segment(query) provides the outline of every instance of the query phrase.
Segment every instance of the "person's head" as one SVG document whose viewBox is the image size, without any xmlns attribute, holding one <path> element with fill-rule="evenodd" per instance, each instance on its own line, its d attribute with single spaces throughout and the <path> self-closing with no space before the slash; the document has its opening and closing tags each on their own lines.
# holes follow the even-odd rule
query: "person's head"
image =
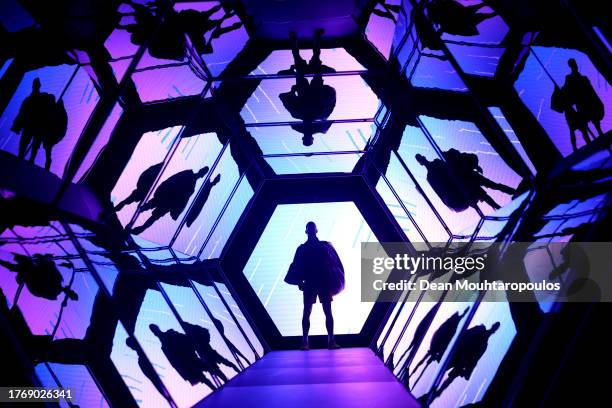
<svg viewBox="0 0 612 408">
<path fill-rule="evenodd" d="M 136 350 L 137 348 L 135 339 L 132 337 L 128 337 L 125 342 L 128 347 L 133 350 Z"/>
<path fill-rule="evenodd" d="M 37 77 L 33 80 L 32 87 L 33 91 L 39 92 L 41 87 L 41 82 L 39 78 Z"/>
<path fill-rule="evenodd" d="M 495 322 L 488 331 L 492 334 L 496 332 L 499 328 L 500 326 L 500 322 Z"/>
<path fill-rule="evenodd" d="M 303 145 L 306 146 L 310 146 L 313 144 L 314 140 L 312 133 L 305 133 L 302 138 Z"/>
<path fill-rule="evenodd" d="M 202 178 L 203 177 L 208 173 L 209 169 L 209 167 L 208 166 L 204 166 L 203 168 L 199 170 L 196 174 L 198 178 Z"/>
<path fill-rule="evenodd" d="M 424 156 L 420 154 L 416 154 L 415 157 L 418 163 L 424 166 L 426 166 L 429 162 Z"/>
<path fill-rule="evenodd" d="M 573 58 L 571 58 L 567 60 L 568 65 L 572 71 L 573 72 L 577 72 L 578 70 L 578 66 L 576 60 Z"/>
<path fill-rule="evenodd" d="M 158 337 L 162 334 L 161 329 L 155 324 L 150 324 L 149 327 L 152 333 Z"/>
<path fill-rule="evenodd" d="M 309 221 L 306 225 L 305 233 L 309 236 L 307 237 L 316 237 L 317 231 L 318 233 L 316 225 L 313 221 Z"/>
</svg>

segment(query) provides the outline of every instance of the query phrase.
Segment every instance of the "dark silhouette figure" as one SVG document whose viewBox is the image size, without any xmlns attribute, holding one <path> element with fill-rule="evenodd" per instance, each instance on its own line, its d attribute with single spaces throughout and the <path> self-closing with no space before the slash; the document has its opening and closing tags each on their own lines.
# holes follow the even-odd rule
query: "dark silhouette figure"
<svg viewBox="0 0 612 408">
<path fill-rule="evenodd" d="M 216 389 L 215 385 L 205 376 L 206 365 L 198 356 L 195 350 L 192 340 L 186 335 L 171 329 L 164 332 L 155 324 L 150 324 L 149 327 L 153 334 L 160 340 L 162 351 L 170 363 L 184 380 L 188 381 L 192 386 L 202 382 L 212 390 Z"/>
<path fill-rule="evenodd" d="M 303 341 L 302 350 L 309 350 L 308 334 L 310 327 L 310 316 L 313 305 L 319 299 L 322 305 L 326 320 L 326 327 L 328 335 L 328 348 L 333 349 L 340 348 L 335 341 L 333 330 L 333 318 L 331 304 L 333 296 L 341 292 L 344 287 L 344 271 L 341 261 L 332 244 L 326 241 L 320 241 L 317 237 L 317 228 L 315 222 L 309 221 L 306 226 L 307 241 L 297 248 L 293 261 L 285 278 L 286 283 L 299 286 L 303 293 L 303 304 L 304 304 L 302 321 L 303 335 Z"/>
<path fill-rule="evenodd" d="M 211 181 L 210 179 L 205 181 L 200 193 L 196 198 L 187 215 L 186 216 L 186 226 L 190 227 L 200 214 L 210 195 L 212 188 L 219 183 L 221 179 L 221 175 L 219 174 Z"/>
<path fill-rule="evenodd" d="M 424 363 L 426 364 L 414 384 L 418 383 L 421 377 L 428 367 L 433 362 L 440 362 L 443 356 L 456 332 L 460 322 L 470 308 L 466 308 L 460 315 L 457 311 L 447 319 L 436 331 L 431 338 L 429 351 L 426 354 L 417 364 L 414 369 L 412 375 L 416 373 L 419 367 Z"/>
<path fill-rule="evenodd" d="M 322 74 L 326 72 L 334 72 L 335 70 L 322 64 L 320 57 L 321 50 L 320 45 L 320 38 L 323 31 L 318 29 L 315 33 L 315 40 L 313 52 L 313 58 L 308 62 L 301 58 L 295 33 L 289 34 L 294 44 L 292 49 L 294 64 L 289 70 L 278 72 L 282 74 L 293 73 L 296 77 L 296 83 L 289 92 L 281 93 L 279 97 L 284 106 L 294 118 L 302 120 L 302 123 L 290 126 L 296 131 L 303 134 L 302 141 L 305 146 L 311 146 L 314 140 L 313 135 L 317 133 L 326 133 L 331 126 L 331 122 L 321 122 L 330 116 L 336 106 L 336 92 L 334 88 L 324 83 Z M 313 78 L 309 82 L 305 75 L 314 74 Z"/>
<path fill-rule="evenodd" d="M 605 112 L 604 105 L 594 89 L 588 77 L 580 73 L 575 59 L 571 58 L 568 61 L 568 65 L 571 69 L 571 73 L 567 75 L 563 86 L 570 104 L 576 107 L 576 112 L 582 119 L 588 123 L 593 123 L 600 137 L 603 133 L 600 122 L 604 118 Z"/>
<path fill-rule="evenodd" d="M 148 228 L 154 223 L 169 212 L 173 220 L 177 220 L 180 215 L 184 210 L 194 192 L 197 181 L 208 173 L 210 167 L 206 166 L 197 172 L 186 170 L 180 172 L 170 177 L 159 185 L 151 199 L 141 207 L 141 211 L 153 210 L 151 216 L 141 226 L 133 228 L 130 233 L 138 235 Z"/>
<path fill-rule="evenodd" d="M 69 286 L 63 286 L 63 277 L 52 258 L 52 254 L 35 254 L 30 257 L 19 254 L 13 254 L 15 263 L 0 260 L 0 264 L 10 270 L 17 273 L 16 280 L 18 284 L 25 284 L 32 295 L 50 300 L 56 300 L 61 293 L 65 293 L 66 297 L 73 300 L 78 300 L 78 295 Z M 70 262 L 63 262 L 59 266 L 68 267 L 74 267 Z"/>
<path fill-rule="evenodd" d="M 160 379 L 158 375 L 155 371 L 153 366 L 148 359 L 141 348 L 137 346 L 136 340 L 132 337 L 128 337 L 126 340 L 126 345 L 137 353 L 138 359 L 138 364 L 140 368 L 143 373 L 151 382 L 157 390 L 168 402 L 171 406 L 175 406 L 167 390 Z"/>
<path fill-rule="evenodd" d="M 461 335 L 457 341 L 457 346 L 450 358 L 449 364 L 446 369 L 448 375 L 445 381 L 432 393 L 432 401 L 443 393 L 444 391 L 456 378 L 461 377 L 468 380 L 480 359 L 484 354 L 488 346 L 488 339 L 500 328 L 500 322 L 495 322 L 489 330 L 483 325 L 479 325 L 468 329 Z"/>
<path fill-rule="evenodd" d="M 463 36 L 473 36 L 479 34 L 477 26 L 482 22 L 495 16 L 496 12 L 486 13 L 479 13 L 477 12 L 487 4 L 482 3 L 466 6 L 455 0 L 432 0 L 427 6 L 428 15 L 440 33 L 445 32 L 449 34 Z"/>
<path fill-rule="evenodd" d="M 241 358 L 245 362 L 247 366 L 250 364 L 249 360 L 244 355 L 230 340 L 225 334 L 225 329 L 223 325 L 220 320 L 211 315 L 211 319 L 213 323 L 230 350 L 235 355 L 237 359 Z"/>
<path fill-rule="evenodd" d="M 21 133 L 21 136 L 18 155 L 19 159 L 25 159 L 28 147 L 32 147 L 29 162 L 34 163 L 39 149 L 42 144 L 46 154 L 45 169 L 49 171 L 52 160 L 52 149 L 65 135 L 67 128 L 67 113 L 61 100 L 55 101 L 55 97 L 51 94 L 40 91 L 41 83 L 39 78 L 35 78 L 32 84 L 32 92 L 23 102 L 12 126 L 11 130 L 17 134 Z"/>
<path fill-rule="evenodd" d="M 153 185 L 163 166 L 163 161 L 146 169 L 140 176 L 137 182 L 136 187 L 127 197 L 114 207 L 115 212 L 121 211 L 125 206 L 133 203 L 137 203 L 143 200 Z"/>
<path fill-rule="evenodd" d="M 565 87 L 561 88 L 555 86 L 551 100 L 551 108 L 559 113 L 563 113 L 570 132 L 570 138 L 573 149 L 573 151 L 577 151 L 576 131 L 580 131 L 586 144 L 590 143 L 591 140 L 589 136 L 590 131 L 588 127 L 588 121 L 584 116 L 577 112 L 572 103 L 566 88 Z"/>
<path fill-rule="evenodd" d="M 156 58 L 177 60 L 181 62 L 184 58 L 187 45 L 186 36 L 188 37 L 193 47 L 198 54 L 209 54 L 213 52 L 212 41 L 224 34 L 240 28 L 243 24 L 238 22 L 225 27 L 221 27 L 224 21 L 234 16 L 236 13 L 226 13 L 221 19 L 217 20 L 210 18 L 221 9 L 223 5 L 219 4 L 206 11 L 186 10 L 177 11 L 172 8 L 172 3 L 159 0 L 153 2 L 142 5 L 132 2 L 128 2 L 134 10 L 133 14 L 136 23 L 123 26 L 131 35 L 131 42 L 137 45 L 143 45 L 148 38 L 150 38 L 148 50 L 151 55 Z M 209 40 L 205 38 L 206 33 L 210 33 Z"/>
<path fill-rule="evenodd" d="M 478 202 L 483 201 L 494 209 L 501 208 L 486 191 L 483 187 L 494 189 L 512 195 L 516 190 L 503 184 L 494 182 L 483 175 L 483 169 L 479 166 L 477 154 L 469 153 L 462 153 L 455 149 L 451 149 L 443 153 L 445 161 L 438 159 L 430 161 L 420 154 L 415 155 L 416 161 L 428 169 L 427 180 L 443 202 L 453 211 L 460 212 L 470 207 L 477 209 Z"/>
<path fill-rule="evenodd" d="M 209 330 L 203 327 L 185 322 L 184 326 L 187 334 L 192 340 L 195 345 L 195 349 L 203 363 L 204 371 L 208 372 L 211 376 L 220 380 L 225 383 L 228 379 L 219 366 L 221 364 L 231 368 L 235 371 L 240 372 L 236 365 L 221 355 L 215 350 L 212 347 L 210 343 L 211 339 Z"/>
</svg>

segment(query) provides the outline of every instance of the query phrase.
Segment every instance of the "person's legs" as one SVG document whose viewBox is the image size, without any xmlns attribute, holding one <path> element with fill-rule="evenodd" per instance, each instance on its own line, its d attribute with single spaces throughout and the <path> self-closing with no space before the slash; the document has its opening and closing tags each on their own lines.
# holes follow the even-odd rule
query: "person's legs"
<svg viewBox="0 0 612 408">
<path fill-rule="evenodd" d="M 570 128 L 570 139 L 573 150 L 574 151 L 578 150 L 577 149 L 577 146 L 575 130 Z"/>
<path fill-rule="evenodd" d="M 20 140 L 19 147 L 18 157 L 21 159 L 25 159 L 27 148 L 32 140 L 32 134 L 28 131 L 23 129 Z"/>
<path fill-rule="evenodd" d="M 601 126 L 601 122 L 598 120 L 594 120 L 592 121 L 598 133 L 598 136 L 602 136 L 603 134 L 603 132 Z"/>
<path fill-rule="evenodd" d="M 52 160 L 52 146 L 48 146 L 50 147 L 45 147 L 45 154 L 46 158 L 45 163 L 45 170 L 49 171 L 50 169 L 51 164 Z"/>
<path fill-rule="evenodd" d="M 496 210 L 500 208 L 499 204 L 496 203 L 492 197 L 485 192 L 483 190 L 483 192 L 479 198 L 480 198 L 480 201 L 484 201 L 486 203 L 491 207 Z"/>
<path fill-rule="evenodd" d="M 506 185 L 499 183 L 493 181 L 481 175 L 479 177 L 479 182 L 481 186 L 501 191 L 507 194 L 514 194 L 515 190 L 512 188 Z"/>
<path fill-rule="evenodd" d="M 163 217 L 166 213 L 166 211 L 155 208 L 152 214 L 149 219 L 146 220 L 141 226 L 133 228 L 130 233 L 137 235 L 141 233 L 148 228 L 159 219 Z"/>
<path fill-rule="evenodd" d="M 311 293 L 306 289 L 304 289 L 303 304 L 303 308 L 302 325 L 303 335 L 302 350 L 308 350 L 309 346 L 308 335 L 310 327 L 310 317 L 312 310 L 313 305 Z"/>
<path fill-rule="evenodd" d="M 31 163 L 35 163 L 37 153 L 42 143 L 42 142 L 38 137 L 34 137 L 32 141 L 31 150 L 31 155 L 29 160 Z"/>
<path fill-rule="evenodd" d="M 130 193 L 130 195 L 123 200 L 114 207 L 114 211 L 117 212 L 121 211 L 125 206 L 135 202 L 139 201 L 139 195 L 140 192 L 137 188 Z"/>
<path fill-rule="evenodd" d="M 334 324 L 331 303 L 331 299 L 321 299 L 323 309 L 326 319 L 325 323 L 328 335 L 328 347 L 331 349 L 339 348 L 335 341 L 334 334 Z"/>
</svg>

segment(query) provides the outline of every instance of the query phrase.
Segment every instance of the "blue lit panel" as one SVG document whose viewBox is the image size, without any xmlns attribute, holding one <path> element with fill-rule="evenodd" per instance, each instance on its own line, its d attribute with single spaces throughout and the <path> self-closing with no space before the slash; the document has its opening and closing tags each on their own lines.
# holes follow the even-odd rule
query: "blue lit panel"
<svg viewBox="0 0 612 408">
<path fill-rule="evenodd" d="M 376 242 L 376 238 L 356 207 L 351 201 L 331 203 L 301 204 L 278 205 L 275 210 L 247 263 L 243 272 L 272 319 L 283 336 L 301 336 L 302 294 L 297 287 L 284 283 L 284 278 L 298 246 L 306 240 L 305 226 L 308 221 L 314 221 L 317 225 L 319 239 L 332 242 L 344 266 L 346 282 L 345 290 L 335 297 L 332 303 L 335 323 L 335 333 L 340 334 L 350 334 L 359 333 L 372 307 L 372 303 L 360 302 L 360 242 Z M 324 316 L 320 305 L 315 305 L 311 319 L 310 335 L 325 335 Z"/>
<path fill-rule="evenodd" d="M 103 395 L 102 395 L 88 369 L 82 365 L 73 365 L 53 363 L 42 363 L 35 366 L 35 371 L 43 387 L 50 388 L 70 388 L 73 394 L 72 396 L 74 401 L 78 401 L 79 405 L 85 407 L 97 407 L 104 408 L 109 406 Z M 74 406 L 74 404 L 69 405 L 64 401 L 59 406 L 64 407 Z"/>
<path fill-rule="evenodd" d="M 399 0 L 383 1 L 381 4 L 374 7 L 386 15 L 384 17 L 375 13 L 371 15 L 365 30 L 367 40 L 373 44 L 387 60 L 390 56 L 396 28 L 396 22 L 399 17 L 398 13 L 384 7 L 386 6 L 399 6 L 402 2 Z"/>
</svg>

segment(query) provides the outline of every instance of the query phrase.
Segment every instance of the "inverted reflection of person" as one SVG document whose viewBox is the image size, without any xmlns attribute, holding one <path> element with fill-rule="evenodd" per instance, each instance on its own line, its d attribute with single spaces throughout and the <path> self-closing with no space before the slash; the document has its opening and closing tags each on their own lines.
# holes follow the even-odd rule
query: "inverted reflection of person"
<svg viewBox="0 0 612 408">
<path fill-rule="evenodd" d="M 153 185 L 163 166 L 163 162 L 151 166 L 144 171 L 139 177 L 136 187 L 127 197 L 114 207 L 115 212 L 121 211 L 125 206 L 133 203 L 137 203 L 143 200 Z"/>
<path fill-rule="evenodd" d="M 306 226 L 307 241 L 298 247 L 285 279 L 286 283 L 297 285 L 303 293 L 303 314 L 302 319 L 303 339 L 302 350 L 309 350 L 309 343 L 310 315 L 314 304 L 318 298 L 322 305 L 326 320 L 325 322 L 328 336 L 328 349 L 339 349 L 334 336 L 334 323 L 331 303 L 333 297 L 344 289 L 344 270 L 339 257 L 331 243 L 319 240 L 317 236 L 317 228 L 315 222 L 309 221 Z"/>
<path fill-rule="evenodd" d="M 180 215 L 186 208 L 190 198 L 193 194 L 198 180 L 206 175 L 210 168 L 206 166 L 196 172 L 189 170 L 184 170 L 170 177 L 161 183 L 150 200 L 141 207 L 142 211 L 153 210 L 151 216 L 141 226 L 133 228 L 131 233 L 137 235 L 141 233 L 162 217 L 169 213 L 173 220 L 177 220 Z"/>
</svg>

